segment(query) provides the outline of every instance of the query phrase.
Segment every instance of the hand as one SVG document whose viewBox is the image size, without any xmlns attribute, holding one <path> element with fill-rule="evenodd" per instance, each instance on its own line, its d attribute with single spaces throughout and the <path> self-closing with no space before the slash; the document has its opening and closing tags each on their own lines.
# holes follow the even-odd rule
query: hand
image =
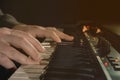
<svg viewBox="0 0 120 80">
<path fill-rule="evenodd" d="M 69 40 L 69 41 L 73 40 L 73 37 L 63 33 L 64 32 L 61 32 L 55 28 L 53 27 L 49 27 L 45 28 L 41 26 L 31 25 L 17 25 L 13 28 L 15 29 L 24 31 L 30 33 L 32 36 L 37 37 L 44 37 L 51 38 L 55 41 L 57 42 L 61 42 L 61 39 Z"/>
<path fill-rule="evenodd" d="M 44 49 L 39 42 L 39 41 L 36 40 L 33 36 L 28 33 L 22 31 L 9 29 L 7 28 L 1 28 L 0 31 L 0 65 L 1 65 L 6 68 L 8 69 L 10 68 L 14 68 L 12 67 L 16 68 L 15 64 L 11 61 L 13 60 L 19 63 L 24 64 L 39 64 L 40 59 L 39 52 L 40 52 L 44 51 Z M 28 57 L 23 54 L 16 49 L 14 47 L 22 49 L 22 51 L 23 49 L 25 53 L 31 57 Z M 15 46 L 13 47 L 11 46 Z"/>
</svg>

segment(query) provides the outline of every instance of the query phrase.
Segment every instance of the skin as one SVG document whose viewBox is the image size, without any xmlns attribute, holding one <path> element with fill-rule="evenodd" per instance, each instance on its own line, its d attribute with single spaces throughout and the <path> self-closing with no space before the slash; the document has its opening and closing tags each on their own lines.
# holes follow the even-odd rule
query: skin
<svg viewBox="0 0 120 80">
<path fill-rule="evenodd" d="M 41 59 L 41 57 L 39 55 L 40 52 L 44 52 L 45 51 L 44 47 L 42 47 L 41 43 L 34 37 L 46 37 L 51 38 L 55 41 L 59 43 L 60 41 L 61 43 L 61 39 L 69 40 L 69 41 L 73 40 L 73 37 L 63 33 L 59 31 L 55 28 L 50 27 L 46 28 L 45 28 L 41 26 L 31 25 L 17 25 L 13 28 L 15 29 L 1 28 L 0 31 L 0 65 L 8 69 L 12 68 L 16 68 L 15 64 L 11 61 L 13 60 L 21 64 L 39 64 L 39 63 Z M 23 50 L 28 56 L 29 54 L 29 57 L 23 54 L 17 50 L 14 47 L 19 48 Z M 11 46 L 15 46 L 13 47 Z"/>
<path fill-rule="evenodd" d="M 34 37 L 44 37 L 51 38 L 55 41 L 57 42 L 61 42 L 61 39 L 64 39 L 69 41 L 73 40 L 73 37 L 63 33 L 64 32 L 60 32 L 60 31 L 53 27 L 49 27 L 45 28 L 41 26 L 33 25 L 18 25 L 14 27 L 14 29 L 24 31 L 29 33 Z"/>
</svg>

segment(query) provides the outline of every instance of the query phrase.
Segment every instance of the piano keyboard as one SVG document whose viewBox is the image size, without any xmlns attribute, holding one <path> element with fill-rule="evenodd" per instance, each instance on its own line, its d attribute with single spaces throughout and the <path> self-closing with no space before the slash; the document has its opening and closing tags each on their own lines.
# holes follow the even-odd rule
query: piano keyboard
<svg viewBox="0 0 120 80">
<path fill-rule="evenodd" d="M 85 41 L 85 36 L 82 35 L 83 39 L 82 43 L 80 39 L 80 43 L 78 43 L 79 40 L 76 40 L 77 42 L 65 42 L 55 45 L 56 44 L 51 41 L 51 43 L 48 43 L 48 41 L 43 42 L 42 44 L 46 49 L 47 51 L 44 53 L 40 53 L 41 56 L 42 54 L 43 59 L 40 65 L 23 65 L 16 70 L 15 73 L 7 80 L 106 80 L 106 78 L 97 60 L 93 54 L 93 52 L 88 43 L 87 38 Z"/>
<path fill-rule="evenodd" d="M 51 42 L 51 39 L 46 39 L 42 44 L 42 46 L 44 46 L 46 50 L 44 53 L 40 53 L 41 56 L 42 54 L 42 58 L 43 58 L 40 64 L 41 65 L 23 65 L 18 68 L 15 72 L 8 80 L 41 80 L 39 78 L 41 74 L 45 71 L 44 68 L 48 65 L 50 57 L 53 52 L 55 48 L 55 44 L 52 40 Z"/>
<path fill-rule="evenodd" d="M 79 43 L 77 44 L 73 42 L 63 42 L 59 44 L 57 44 L 56 48 L 48 65 L 45 72 L 41 75 L 39 80 L 107 80 L 100 66 L 98 61 L 97 60 L 96 56 L 94 55 L 92 50 L 87 40 L 83 40 L 83 43 Z"/>
<path fill-rule="evenodd" d="M 98 41 L 98 40 L 93 41 L 95 40 L 89 38 L 93 36 L 89 36 L 86 32 L 84 35 L 79 35 L 81 34 L 75 35 L 76 38 L 74 42 L 63 42 L 59 44 L 56 45 L 54 42 L 48 39 L 44 42 L 42 44 L 46 49 L 47 51 L 44 53 L 40 53 L 40 56 L 41 54 L 43 58 L 40 65 L 23 65 L 16 70 L 15 73 L 7 80 L 120 80 L 120 59 L 120 55 L 111 45 L 111 50 L 110 54 L 107 55 L 107 57 L 100 57 L 97 52 L 97 50 L 95 46 Z M 114 62 L 116 59 L 117 59 L 117 62 Z M 111 59 L 115 59 L 115 60 L 111 60 Z M 106 65 L 105 63 L 107 63 L 107 67 Z M 75 34 L 74 31 L 73 34 Z M 71 32 L 70 30 L 69 32 Z M 117 63 L 117 66 L 116 64 Z"/>
</svg>

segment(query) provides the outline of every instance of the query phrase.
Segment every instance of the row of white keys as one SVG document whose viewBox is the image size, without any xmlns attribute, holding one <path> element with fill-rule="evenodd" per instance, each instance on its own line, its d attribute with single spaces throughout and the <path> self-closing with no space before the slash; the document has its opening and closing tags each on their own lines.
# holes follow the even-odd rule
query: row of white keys
<svg viewBox="0 0 120 80">
<path fill-rule="evenodd" d="M 53 44 L 51 47 L 51 43 L 50 43 L 46 41 L 42 43 L 43 47 L 45 47 L 46 51 L 44 53 L 40 53 L 41 56 L 43 60 L 41 61 L 40 65 L 23 65 L 16 70 L 15 73 L 7 80 L 41 80 L 39 78 L 42 73 L 44 73 L 45 69 L 44 69 L 49 63 L 49 61 L 48 61 L 55 48 L 55 47 Z"/>
</svg>

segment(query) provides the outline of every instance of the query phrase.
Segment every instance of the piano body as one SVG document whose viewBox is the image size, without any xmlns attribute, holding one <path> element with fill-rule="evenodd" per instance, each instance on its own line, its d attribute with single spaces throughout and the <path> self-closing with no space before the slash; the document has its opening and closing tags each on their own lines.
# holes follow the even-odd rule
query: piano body
<svg viewBox="0 0 120 80">
<path fill-rule="evenodd" d="M 112 28 L 108 25 L 105 25 L 102 29 L 103 32 L 100 39 L 99 38 L 98 36 L 94 36 L 92 35 L 88 32 L 82 33 L 78 31 L 80 31 L 79 28 L 76 29 L 68 27 L 65 27 L 64 30 L 65 33 L 73 35 L 75 38 L 75 40 L 71 42 L 65 41 L 64 41 L 61 43 L 55 43 L 49 39 L 46 39 L 42 44 L 47 50 L 48 51 L 43 54 L 42 53 L 43 59 L 40 65 L 21 65 L 8 80 L 120 80 L 120 47 L 119 40 L 120 42 L 120 37 L 119 32 L 120 34 L 120 28 L 112 26 Z M 100 45 L 95 45 L 100 41 L 101 41 Z M 116 29 L 111 29 L 113 28 L 117 28 L 118 31 L 113 31 Z"/>
</svg>

